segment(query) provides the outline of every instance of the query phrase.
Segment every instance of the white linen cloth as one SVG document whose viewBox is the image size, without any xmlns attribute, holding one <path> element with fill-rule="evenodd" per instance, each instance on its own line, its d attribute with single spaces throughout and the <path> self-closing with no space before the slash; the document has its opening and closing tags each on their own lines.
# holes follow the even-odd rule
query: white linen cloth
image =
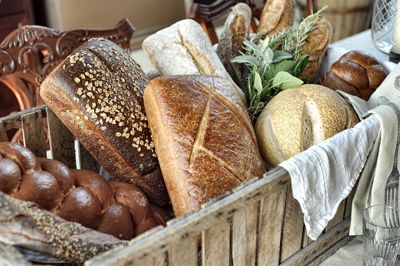
<svg viewBox="0 0 400 266">
<path fill-rule="evenodd" d="M 304 223 L 309 237 L 314 240 L 320 235 L 328 223 L 334 216 L 341 201 L 347 197 L 362 172 L 360 180 L 353 203 L 351 229 L 351 234 L 362 234 L 362 210 L 370 203 L 383 203 L 388 168 L 392 169 L 394 153 L 394 145 L 397 138 L 397 118 L 391 107 L 383 106 L 373 110 L 371 115 L 351 129 L 342 132 L 331 138 L 280 164 L 284 168 L 288 171 L 291 177 L 293 194 L 294 198 L 298 201 L 304 215 Z M 368 102 L 357 97 L 342 93 L 353 106 L 360 117 L 370 110 L 389 99 L 395 102 L 400 108 L 400 99 L 393 100 L 400 95 L 400 89 L 395 89 L 396 82 L 400 82 L 400 63 L 384 81 Z M 329 61 L 323 64 L 330 66 L 333 60 L 339 57 L 331 47 L 327 57 Z M 381 128 L 381 122 L 386 126 Z M 343 53 L 342 49 L 339 54 Z"/>
</svg>

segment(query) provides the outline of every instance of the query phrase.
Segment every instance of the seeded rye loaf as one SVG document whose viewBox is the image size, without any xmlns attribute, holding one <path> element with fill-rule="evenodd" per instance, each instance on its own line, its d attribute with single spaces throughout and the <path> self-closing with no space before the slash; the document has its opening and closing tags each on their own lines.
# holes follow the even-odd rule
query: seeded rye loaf
<svg viewBox="0 0 400 266">
<path fill-rule="evenodd" d="M 148 81 L 140 66 L 126 53 L 114 43 L 104 39 L 92 39 L 77 49 L 45 79 L 41 86 L 40 95 L 60 119 L 90 152 L 98 162 L 102 164 L 115 179 L 132 183 L 141 188 L 151 201 L 159 205 L 166 205 L 169 201 L 156 156 L 143 104 L 143 90 Z"/>
</svg>

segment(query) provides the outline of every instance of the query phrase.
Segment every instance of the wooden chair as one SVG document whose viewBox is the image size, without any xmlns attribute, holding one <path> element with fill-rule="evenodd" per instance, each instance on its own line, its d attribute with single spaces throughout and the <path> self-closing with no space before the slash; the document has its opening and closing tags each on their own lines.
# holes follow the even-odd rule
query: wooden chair
<svg viewBox="0 0 400 266">
<path fill-rule="evenodd" d="M 134 31 L 134 27 L 127 19 L 123 19 L 113 28 L 106 30 L 85 30 L 59 31 L 45 27 L 33 25 L 22 26 L 10 33 L 0 44 L 0 82 L 6 85 L 15 96 L 18 102 L 19 110 L 25 110 L 43 104 L 39 94 L 40 85 L 44 78 L 75 49 L 91 38 L 100 37 L 106 38 L 114 42 L 123 48 L 129 50 L 131 37 Z M 12 139 L 20 138 L 18 134 Z"/>
<path fill-rule="evenodd" d="M 253 14 L 250 28 L 251 32 L 256 32 L 257 26 L 255 18 L 259 19 L 261 14 L 261 10 L 257 9 L 254 0 L 221 0 L 209 5 L 194 3 L 191 7 L 189 12 L 188 17 L 197 21 L 202 27 L 204 31 L 208 34 L 209 38 L 213 44 L 217 43 L 218 39 L 213 23 L 213 21 L 221 17 L 227 13 L 232 7 L 238 3 L 242 2 L 248 4 L 251 9 Z M 317 0 L 307 0 L 306 15 L 318 10 Z"/>
<path fill-rule="evenodd" d="M 128 20 L 124 19 L 117 24 L 113 29 L 105 30 L 77 30 L 61 32 L 50 28 L 40 26 L 30 25 L 22 26 L 12 32 L 4 39 L 0 45 L 0 82 L 4 83 L 15 95 L 18 100 L 21 111 L 37 105 L 42 104 L 39 94 L 39 87 L 44 78 L 66 57 L 74 50 L 82 44 L 91 38 L 98 37 L 103 37 L 109 39 L 124 48 L 129 50 L 129 43 L 134 30 L 133 26 Z"/>
</svg>

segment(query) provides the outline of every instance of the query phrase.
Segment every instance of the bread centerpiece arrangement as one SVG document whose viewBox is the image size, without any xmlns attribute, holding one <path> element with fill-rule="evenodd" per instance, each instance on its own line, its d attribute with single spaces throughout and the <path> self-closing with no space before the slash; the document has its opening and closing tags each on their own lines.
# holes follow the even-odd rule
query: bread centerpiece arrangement
<svg viewBox="0 0 400 266">
<path fill-rule="evenodd" d="M 378 63 L 364 55 L 351 54 L 341 58 L 321 80 L 322 86 L 314 83 L 332 34 L 332 27 L 321 15 L 322 10 L 305 18 L 297 27 L 293 26 L 294 14 L 294 0 L 269 0 L 263 10 L 257 35 L 249 35 L 251 12 L 250 8 L 242 3 L 235 6 L 226 21 L 219 45 L 215 50 L 205 33 L 196 21 L 185 19 L 146 38 L 142 46 L 160 75 L 150 80 L 135 61 L 117 45 L 105 39 L 91 39 L 68 56 L 42 83 L 40 95 L 49 107 L 112 177 L 111 182 L 91 171 L 70 169 L 59 161 L 37 157 L 27 149 L 17 144 L 0 143 L 0 192 L 0 198 L 8 204 L 7 210 L 1 208 L 0 217 L 0 241 L 28 248 L 69 262 L 80 263 L 108 249 L 127 244 L 126 240 L 159 225 L 163 225 L 174 216 L 182 216 L 198 210 L 208 201 L 230 191 L 251 178 L 260 177 L 270 168 L 313 145 L 355 125 L 359 121 L 353 109 L 335 90 L 346 90 L 364 96 L 379 85 L 384 76 Z M 354 73 L 354 78 L 339 73 L 337 64 L 346 64 Z M 370 78 L 367 82 L 350 83 L 363 73 Z M 21 228 L 21 220 L 30 227 Z"/>
</svg>

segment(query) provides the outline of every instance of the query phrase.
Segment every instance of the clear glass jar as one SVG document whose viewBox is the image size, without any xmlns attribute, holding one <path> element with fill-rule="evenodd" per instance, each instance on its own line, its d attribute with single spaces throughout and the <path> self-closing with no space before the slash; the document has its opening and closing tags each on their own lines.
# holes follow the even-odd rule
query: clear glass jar
<svg viewBox="0 0 400 266">
<path fill-rule="evenodd" d="M 381 51 L 387 54 L 400 54 L 400 0 L 376 0 L 373 10 L 372 21 L 372 25 L 371 29 L 372 39 L 376 47 Z"/>
</svg>

